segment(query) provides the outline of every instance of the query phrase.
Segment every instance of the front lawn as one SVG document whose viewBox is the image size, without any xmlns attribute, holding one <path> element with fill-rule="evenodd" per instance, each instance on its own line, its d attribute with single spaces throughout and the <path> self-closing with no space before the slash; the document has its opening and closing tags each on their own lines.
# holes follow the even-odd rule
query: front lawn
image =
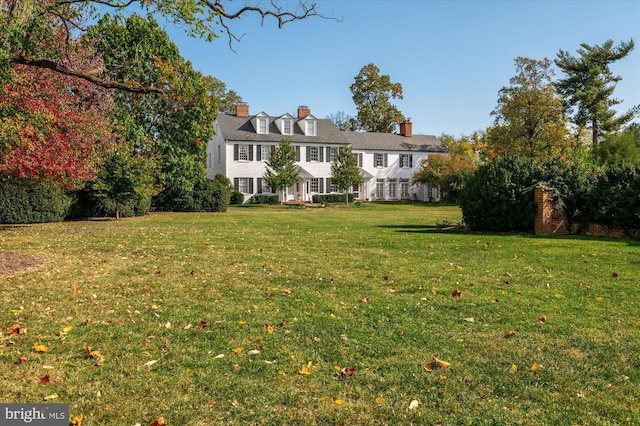
<svg viewBox="0 0 640 426">
<path fill-rule="evenodd" d="M 0 401 L 16 403 L 53 402 L 70 404 L 71 418 L 83 414 L 83 425 L 147 425 L 163 417 L 167 425 L 260 424 L 640 424 L 640 246 L 639 242 L 570 237 L 541 238 L 529 235 L 491 235 L 442 230 L 442 225 L 461 221 L 458 208 L 410 204 L 372 204 L 357 208 L 232 208 L 225 214 L 159 214 L 117 221 L 8 226 L 0 228 L 0 250 L 40 258 L 21 273 L 0 276 Z"/>
</svg>

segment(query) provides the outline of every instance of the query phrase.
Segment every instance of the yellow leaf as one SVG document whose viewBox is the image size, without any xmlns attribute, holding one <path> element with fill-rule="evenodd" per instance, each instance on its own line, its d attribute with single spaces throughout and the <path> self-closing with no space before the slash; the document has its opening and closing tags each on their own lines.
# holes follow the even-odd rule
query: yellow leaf
<svg viewBox="0 0 640 426">
<path fill-rule="evenodd" d="M 451 364 L 445 361 L 444 361 L 437 359 L 434 355 L 433 359 L 433 363 L 439 368 L 446 368 L 450 366 L 451 366 Z"/>
<path fill-rule="evenodd" d="M 74 327 L 72 326 L 68 326 L 64 328 L 63 327 L 63 332 L 66 333 L 68 333 L 72 331 Z"/>
<path fill-rule="evenodd" d="M 539 369 L 540 365 L 538 364 L 533 364 L 530 369 L 531 371 L 535 372 Z"/>
<path fill-rule="evenodd" d="M 518 369 L 516 364 L 512 364 L 511 366 L 511 370 L 512 372 L 516 372 L 517 370 Z"/>
<path fill-rule="evenodd" d="M 239 347 L 231 350 L 238 355 L 240 355 L 242 353 L 243 349 L 242 347 Z"/>
<path fill-rule="evenodd" d="M 268 326 L 267 329 L 268 333 L 270 334 L 274 332 L 275 330 L 273 326 Z"/>
<path fill-rule="evenodd" d="M 49 351 L 49 349 L 47 346 L 37 343 L 33 345 L 33 350 L 36 352 L 40 352 L 40 353 Z"/>
<path fill-rule="evenodd" d="M 71 421 L 71 425 L 74 426 L 81 426 L 83 419 L 83 414 L 79 414 Z"/>
<path fill-rule="evenodd" d="M 239 320 L 239 324 L 241 325 L 246 324 L 246 321 L 244 320 Z"/>
<path fill-rule="evenodd" d="M 299 374 L 304 375 L 308 375 L 312 374 L 312 372 L 309 368 L 305 367 L 303 367 L 298 370 Z"/>
<path fill-rule="evenodd" d="M 600 302 L 604 300 L 604 298 L 602 297 L 596 297 L 596 301 L 599 301 Z"/>
<path fill-rule="evenodd" d="M 385 403 L 385 399 L 381 397 L 378 397 L 375 399 L 376 403 L 377 403 L 381 405 Z"/>
<path fill-rule="evenodd" d="M 48 401 L 57 399 L 58 397 L 59 396 L 55 393 L 44 397 L 44 400 Z"/>
<path fill-rule="evenodd" d="M 312 361 L 309 361 L 307 365 L 307 368 L 310 368 L 312 365 Z"/>
<path fill-rule="evenodd" d="M 335 402 L 334 403 L 337 405 L 342 405 L 346 402 L 344 400 L 338 399 L 333 401 Z"/>
</svg>

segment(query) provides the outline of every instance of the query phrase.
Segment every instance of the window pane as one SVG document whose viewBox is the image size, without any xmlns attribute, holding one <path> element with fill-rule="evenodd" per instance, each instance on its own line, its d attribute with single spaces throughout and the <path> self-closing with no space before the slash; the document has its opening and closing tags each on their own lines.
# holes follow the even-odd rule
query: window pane
<svg viewBox="0 0 640 426">
<path fill-rule="evenodd" d="M 240 144 L 238 147 L 238 156 L 239 160 L 247 160 L 249 159 L 248 154 L 248 145 Z"/>
</svg>

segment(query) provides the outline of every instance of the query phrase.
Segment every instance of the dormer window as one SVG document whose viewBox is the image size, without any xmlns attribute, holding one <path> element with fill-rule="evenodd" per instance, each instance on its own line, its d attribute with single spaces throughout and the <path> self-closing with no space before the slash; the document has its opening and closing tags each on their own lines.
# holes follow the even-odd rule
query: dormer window
<svg viewBox="0 0 640 426">
<path fill-rule="evenodd" d="M 306 130 L 305 134 L 308 136 L 316 136 L 316 124 L 315 120 L 307 120 L 306 123 Z"/>
<path fill-rule="evenodd" d="M 283 122 L 283 126 L 282 133 L 285 135 L 292 135 L 292 124 L 293 124 L 291 119 L 284 119 Z"/>
<path fill-rule="evenodd" d="M 258 118 L 257 121 L 257 133 L 262 134 L 266 134 L 268 133 L 267 126 L 267 119 L 265 118 Z"/>
</svg>

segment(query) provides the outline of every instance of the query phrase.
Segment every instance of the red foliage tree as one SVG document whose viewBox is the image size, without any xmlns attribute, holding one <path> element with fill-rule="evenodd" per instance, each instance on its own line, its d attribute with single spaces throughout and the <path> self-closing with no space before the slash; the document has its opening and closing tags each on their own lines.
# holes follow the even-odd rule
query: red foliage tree
<svg viewBox="0 0 640 426">
<path fill-rule="evenodd" d="M 67 187 L 78 187 L 83 181 L 93 178 L 96 172 L 96 164 L 102 153 L 115 142 L 112 127 L 112 102 L 105 90 L 86 82 L 47 70 L 15 66 L 12 82 L 0 87 L 0 173 L 42 182 L 48 182 Z"/>
</svg>

